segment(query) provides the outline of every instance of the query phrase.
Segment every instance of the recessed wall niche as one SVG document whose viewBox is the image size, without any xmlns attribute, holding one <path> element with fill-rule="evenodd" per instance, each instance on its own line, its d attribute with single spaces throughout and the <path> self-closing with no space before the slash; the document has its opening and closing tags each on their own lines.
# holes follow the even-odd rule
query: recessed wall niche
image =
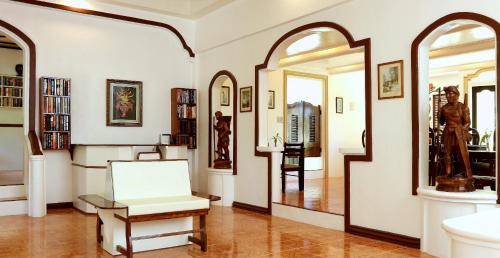
<svg viewBox="0 0 500 258">
<path fill-rule="evenodd" d="M 225 151 L 229 151 L 227 157 L 232 162 L 222 162 L 226 169 L 232 169 L 233 175 L 237 175 L 237 109 L 238 105 L 237 100 L 237 82 L 233 74 L 227 71 L 220 71 L 212 78 L 209 89 L 209 124 L 208 167 L 215 168 L 221 166 L 221 160 L 225 154 Z M 227 123 L 228 128 L 230 131 L 228 142 L 229 144 L 228 148 L 224 148 L 223 140 L 219 140 L 218 137 L 219 131 L 215 128 L 219 125 L 216 113 L 222 115 L 219 121 Z M 215 160 L 219 160 L 217 166 L 215 164 Z"/>
</svg>

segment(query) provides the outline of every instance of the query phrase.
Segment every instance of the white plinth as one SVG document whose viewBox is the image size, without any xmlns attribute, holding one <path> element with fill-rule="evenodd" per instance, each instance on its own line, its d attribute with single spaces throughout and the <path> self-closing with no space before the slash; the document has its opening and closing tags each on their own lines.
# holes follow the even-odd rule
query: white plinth
<svg viewBox="0 0 500 258">
<path fill-rule="evenodd" d="M 222 200 L 214 202 L 211 202 L 212 205 L 227 206 L 229 207 L 232 206 L 234 199 L 234 177 L 232 169 L 220 169 L 208 168 L 208 193 L 213 195 L 220 196 Z"/>
<path fill-rule="evenodd" d="M 500 258 L 500 209 L 495 209 L 457 218 L 445 220 L 442 224 L 443 229 L 446 231 L 451 240 L 450 242 L 449 249 L 450 257 L 457 258 L 482 258 L 486 257 L 491 258 Z"/>
<path fill-rule="evenodd" d="M 115 213 L 125 216 L 125 210 L 98 209 L 98 214 L 103 222 L 102 231 L 103 237 L 102 248 L 112 255 L 120 255 L 115 248 L 119 245 L 126 247 L 125 232 L 125 223 L 122 221 L 114 217 Z M 191 216 L 187 218 L 182 218 L 134 223 L 132 225 L 131 237 L 160 234 L 169 232 L 193 230 L 193 220 Z M 188 238 L 189 234 L 181 235 L 150 239 L 133 241 L 133 249 L 134 253 L 139 252 L 184 245 L 189 244 Z"/>
<path fill-rule="evenodd" d="M 421 250 L 434 256 L 445 258 L 450 256 L 448 247 L 449 243 L 449 239 L 441 226 L 442 222 L 447 219 L 463 216 L 490 209 L 495 208 L 497 195 L 496 192 L 490 191 L 478 190 L 474 192 L 466 193 L 453 193 L 437 191 L 433 186 L 428 188 L 421 188 L 417 189 L 418 194 L 422 201 L 422 227 Z"/>
<path fill-rule="evenodd" d="M 284 150 L 283 146 L 273 147 L 262 146 L 258 146 L 256 149 L 261 152 L 271 152 L 272 168 L 271 174 L 272 176 L 272 202 L 277 203 L 281 202 L 281 167 L 282 151 Z"/>
</svg>

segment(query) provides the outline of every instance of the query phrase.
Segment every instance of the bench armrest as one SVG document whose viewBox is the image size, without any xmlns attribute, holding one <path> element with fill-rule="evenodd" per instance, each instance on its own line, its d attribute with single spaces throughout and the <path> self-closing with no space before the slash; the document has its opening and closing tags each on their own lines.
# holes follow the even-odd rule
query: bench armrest
<svg viewBox="0 0 500 258">
<path fill-rule="evenodd" d="M 105 209 L 125 209 L 128 207 L 125 205 L 115 201 L 111 201 L 103 197 L 98 195 L 93 194 L 91 195 L 82 195 L 77 198 L 81 200 L 96 207 L 96 208 Z"/>
</svg>

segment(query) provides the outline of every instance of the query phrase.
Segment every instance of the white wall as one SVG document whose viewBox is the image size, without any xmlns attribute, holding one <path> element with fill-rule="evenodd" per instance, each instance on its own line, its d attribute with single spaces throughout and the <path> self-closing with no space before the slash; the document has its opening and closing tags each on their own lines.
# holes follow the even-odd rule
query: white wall
<svg viewBox="0 0 500 258">
<path fill-rule="evenodd" d="M 66 77 L 72 79 L 72 143 L 88 144 L 93 143 L 158 143 L 159 134 L 170 130 L 170 88 L 175 87 L 193 87 L 194 68 L 193 61 L 183 48 L 178 38 L 171 32 L 165 29 L 104 18 L 78 14 L 52 9 L 12 2 L 2 1 L 0 5 L 0 18 L 18 28 L 30 37 L 35 42 L 37 53 L 37 79 L 42 76 Z M 106 127 L 105 113 L 106 89 L 106 79 L 138 80 L 143 82 L 143 127 Z M 46 151 L 47 203 L 68 202 L 72 200 L 71 184 L 72 180 L 71 161 L 67 151 Z M 140 11 L 135 12 L 122 8 L 111 8 L 107 5 L 93 6 L 99 10 L 107 11 L 165 22 L 177 28 L 190 44 L 193 38 L 194 22 Z"/>
<path fill-rule="evenodd" d="M 418 197 L 411 195 L 412 180 L 411 175 L 411 90 L 410 54 L 411 44 L 417 35 L 433 22 L 449 13 L 466 11 L 479 13 L 500 20 L 500 3 L 496 1 L 480 0 L 473 3 L 466 0 L 445 0 L 441 1 L 421 0 L 400 1 L 396 0 L 354 0 L 302 17 L 292 10 L 286 9 L 279 10 L 268 8 L 261 1 L 241 0 L 209 15 L 198 21 L 197 28 L 199 34 L 197 48 L 204 51 L 198 55 L 198 84 L 203 86 L 200 90 L 201 98 L 206 98 L 208 83 L 215 72 L 222 69 L 228 69 L 235 75 L 241 87 L 255 84 L 255 65 L 262 64 L 269 50 L 279 37 L 296 27 L 312 22 L 323 21 L 335 22 L 348 30 L 356 40 L 371 38 L 372 112 L 373 162 L 351 162 L 351 208 L 351 224 L 420 238 L 420 202 Z M 236 181 L 236 201 L 267 207 L 267 176 L 266 159 L 254 156 L 254 111 L 250 113 L 240 113 L 238 121 L 240 130 L 239 137 L 239 171 Z M 402 59 L 404 64 L 405 97 L 391 100 L 377 100 L 377 64 Z M 273 17 L 265 14 L 269 9 L 284 16 L 296 17 L 297 19 L 281 24 L 271 19 L 273 26 L 258 32 L 249 26 L 249 21 L 238 18 L 254 11 L 258 14 L 253 16 L 257 23 L 263 19 L 254 17 Z M 200 156 L 206 156 L 206 147 L 200 147 Z M 199 146 L 206 146 L 208 142 L 201 140 Z M 201 124 L 206 123 L 207 117 L 201 117 Z M 423 108 L 418 112 L 425 112 Z M 200 127 L 202 131 L 208 129 Z"/>
<path fill-rule="evenodd" d="M 339 148 L 354 148 L 361 149 L 363 148 L 361 139 L 362 133 L 365 128 L 365 109 L 364 70 L 352 72 L 337 74 L 329 76 L 328 94 L 329 108 L 329 135 L 329 177 L 344 177 L 344 154 L 340 153 Z M 343 114 L 336 113 L 336 97 L 343 97 Z"/>
</svg>

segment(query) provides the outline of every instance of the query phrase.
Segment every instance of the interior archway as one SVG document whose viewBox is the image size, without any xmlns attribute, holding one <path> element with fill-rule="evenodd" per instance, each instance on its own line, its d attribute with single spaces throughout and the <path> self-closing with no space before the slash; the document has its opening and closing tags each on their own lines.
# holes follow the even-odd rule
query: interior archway
<svg viewBox="0 0 500 258">
<path fill-rule="evenodd" d="M 267 114 L 267 101 L 265 96 L 267 96 L 266 71 L 275 68 L 277 61 L 276 53 L 282 45 L 283 42 L 297 34 L 304 31 L 316 28 L 326 28 L 335 30 L 341 33 L 345 38 L 349 48 L 364 47 L 364 91 L 365 111 L 366 145 L 365 153 L 361 155 L 344 155 L 344 178 L 345 186 L 344 190 L 345 194 L 345 213 L 344 217 L 345 231 L 354 233 L 358 231 L 356 226 L 350 225 L 350 207 L 349 203 L 350 199 L 350 189 L 349 185 L 350 179 L 350 161 L 372 161 L 372 140 L 371 136 L 372 132 L 371 117 L 371 62 L 370 39 L 365 39 L 356 41 L 346 29 L 339 25 L 331 22 L 317 22 L 298 27 L 285 34 L 275 42 L 269 51 L 263 63 L 255 67 L 255 99 L 256 103 L 255 122 L 255 156 L 267 157 L 268 161 L 268 205 L 267 212 L 271 214 L 272 177 L 271 172 L 271 153 L 258 151 L 256 147 L 267 145 Z"/>
<path fill-rule="evenodd" d="M 212 95 L 213 89 L 216 87 L 221 87 L 228 79 L 231 83 L 226 86 L 230 86 L 230 92 L 232 92 L 232 103 L 230 99 L 228 99 L 229 103 L 232 104 L 232 126 L 231 132 L 232 136 L 232 163 L 233 175 L 237 175 L 237 118 L 238 110 L 237 100 L 238 96 L 237 91 L 238 87 L 236 78 L 232 73 L 226 70 L 223 70 L 216 73 L 213 77 L 210 83 L 209 88 L 209 110 L 208 114 L 209 120 L 209 127 L 208 138 L 209 142 L 208 147 L 208 167 L 212 167 L 213 161 L 212 150 L 213 124 L 212 120 L 213 114 L 216 110 L 212 109 L 214 98 Z M 216 141 L 213 143 L 215 146 Z"/>
<path fill-rule="evenodd" d="M 432 42 L 458 24 L 462 23 L 462 28 L 464 23 L 476 24 L 488 27 L 494 32 L 496 36 L 495 43 L 497 47 L 499 43 L 498 35 L 500 28 L 499 23 L 488 17 L 479 14 L 471 13 L 455 13 L 443 17 L 434 22 L 421 32 L 413 42 L 411 53 L 412 59 L 411 63 L 412 67 L 412 155 L 412 194 L 416 196 L 418 187 L 425 185 L 426 166 L 425 159 L 420 157 L 425 157 L 427 148 L 423 148 L 428 144 L 424 133 L 427 133 L 427 115 L 423 110 L 423 103 L 428 102 L 422 91 L 426 89 L 428 80 L 428 74 L 427 70 L 429 62 L 429 50 Z M 500 59 L 500 54 L 496 48 L 496 65 L 495 74 L 497 79 L 499 75 L 498 67 Z M 499 103 L 500 97 L 497 93 L 495 102 Z M 498 111 L 495 118 L 497 122 L 500 117 Z M 497 155 L 496 162 L 496 168 L 500 164 Z M 498 188 L 498 179 L 497 181 L 497 190 Z"/>
</svg>

